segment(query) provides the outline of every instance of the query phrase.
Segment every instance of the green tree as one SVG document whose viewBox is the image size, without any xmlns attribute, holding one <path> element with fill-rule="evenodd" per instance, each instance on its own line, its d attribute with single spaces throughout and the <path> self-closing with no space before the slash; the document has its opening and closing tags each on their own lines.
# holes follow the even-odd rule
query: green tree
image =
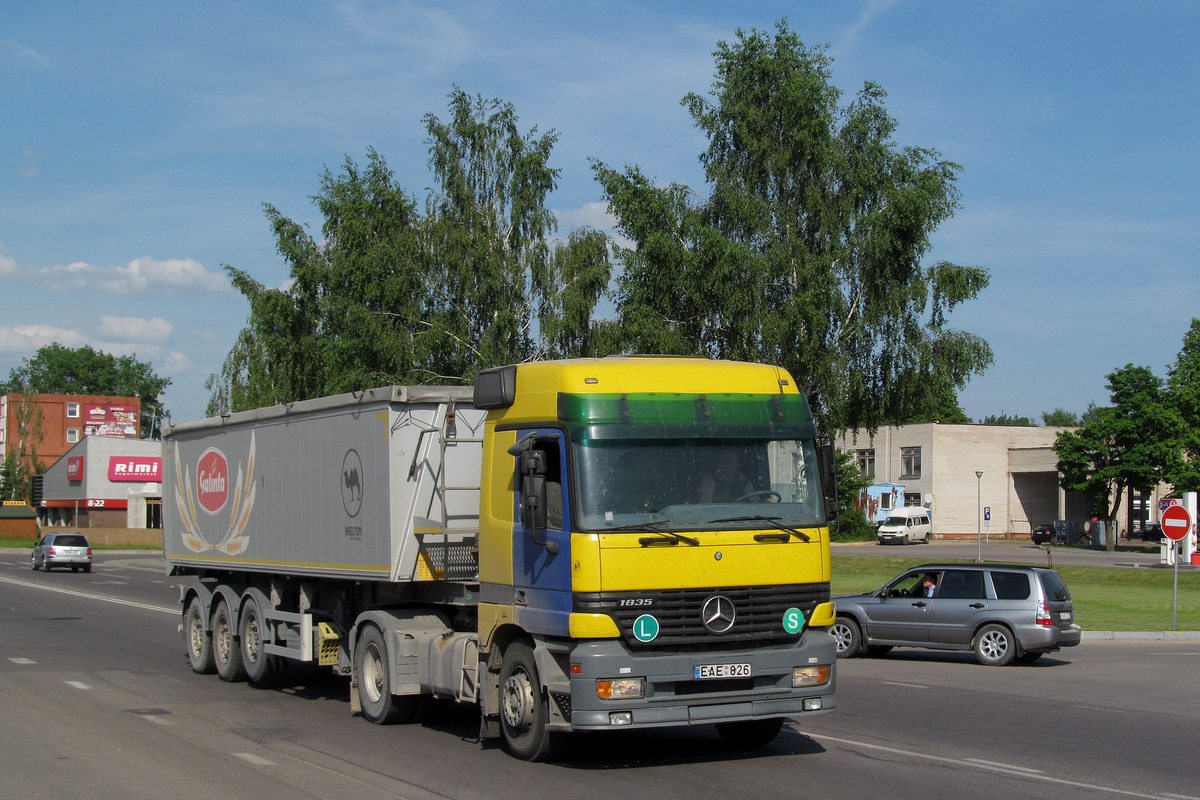
<svg viewBox="0 0 1200 800">
<path fill-rule="evenodd" d="M 1047 427 L 1078 427 L 1081 423 L 1079 416 L 1072 412 L 1067 411 L 1061 408 L 1056 408 L 1054 411 L 1041 413 L 1043 425 Z"/>
<path fill-rule="evenodd" d="M 290 267 L 291 283 L 285 288 L 267 288 L 244 272 L 226 265 L 232 283 L 250 302 L 249 326 L 240 333 L 219 375 L 210 377 L 207 386 L 213 393 L 208 410 L 211 415 L 378 386 L 391 381 L 418 382 L 414 377 L 427 352 L 422 317 L 428 302 L 422 272 L 420 222 L 413 200 L 404 193 L 380 154 L 368 149 L 368 165 L 362 170 L 348 156 L 338 176 L 326 169 L 321 178 L 321 193 L 312 199 L 325 218 L 320 240 L 269 204 L 263 204 L 281 255 Z"/>
<path fill-rule="evenodd" d="M 138 397 L 141 402 L 140 437 L 154 438 L 159 423 L 166 412 L 160 398 L 162 393 L 171 383 L 170 378 L 160 378 L 153 370 L 151 364 L 139 361 L 132 356 L 116 356 L 95 350 L 87 345 L 72 349 L 56 342 L 38 349 L 32 358 L 24 359 L 22 365 L 11 370 L 8 382 L 13 391 L 52 394 L 73 394 L 128 397 Z"/>
<path fill-rule="evenodd" d="M 1089 420 L 1078 429 L 1059 431 L 1054 447 L 1059 459 L 1060 483 L 1064 489 L 1082 492 L 1088 497 L 1096 513 L 1103 513 L 1108 520 L 1115 520 L 1125 489 L 1148 492 L 1179 469 L 1180 453 L 1179 441 L 1184 429 L 1184 420 L 1172 403 L 1162 381 L 1147 368 L 1130 364 L 1107 376 L 1112 406 L 1094 408 Z M 1109 537 L 1110 548 L 1116 541 Z"/>
<path fill-rule="evenodd" d="M 1036 423 L 1028 417 L 1024 416 L 1011 416 L 1002 412 L 1000 415 L 991 415 L 985 416 L 981 423 L 985 425 L 1008 426 L 1035 427 Z"/>
<path fill-rule="evenodd" d="M 1190 491 L 1200 491 L 1200 318 L 1193 318 L 1175 362 L 1169 369 L 1167 383 L 1170 400 L 1184 421 L 1180 439 L 1182 457 L 1167 478 L 1179 492 Z"/>
<path fill-rule="evenodd" d="M 242 271 L 226 266 L 234 286 L 250 300 L 250 316 L 219 374 L 209 378 L 210 415 L 393 383 L 470 382 L 479 369 L 539 357 L 590 355 L 613 338 L 612 331 L 591 321 L 592 311 L 610 279 L 606 237 L 600 232 L 578 229 L 563 239 L 552 239 L 557 225 L 545 202 L 559 175 L 548 163 L 557 134 L 520 133 L 512 105 L 470 96 L 456 87 L 450 94 L 448 121 L 426 115 L 431 170 L 438 187 L 425 198 L 424 214 L 397 183 L 382 156 L 371 148 L 365 170 L 347 157 L 339 175 L 324 171 L 321 193 L 313 199 L 325 220 L 320 241 L 271 206 L 264 207 L 293 280 L 286 289 L 267 289 Z"/>
<path fill-rule="evenodd" d="M 706 199 L 682 185 L 655 186 L 637 166 L 619 171 L 595 160 L 592 167 L 621 230 L 636 246 L 616 251 L 624 267 L 616 288 L 616 303 L 628 349 L 774 362 L 789 369 L 827 428 L 903 422 L 944 401 L 993 361 L 990 347 L 979 337 L 948 328 L 948 312 L 978 294 L 989 282 L 988 270 L 941 262 L 925 267 L 932 232 L 958 208 L 957 166 L 930 148 L 900 147 L 892 138 L 898 124 L 884 109 L 884 90 L 868 82 L 848 106 L 839 105 L 843 93 L 830 83 L 830 60 L 821 49 L 808 49 L 782 21 L 773 39 L 760 31 L 738 32 L 736 43 L 718 43 L 712 101 L 691 93 L 682 100 L 710 144 L 701 157 L 709 189 Z"/>
<path fill-rule="evenodd" d="M 440 372 L 469 381 L 478 369 L 538 357 L 591 355 L 591 313 L 610 280 L 606 237 L 598 231 L 576 230 L 564 240 L 550 241 L 557 223 L 545 203 L 560 174 L 548 164 L 557 135 L 553 130 L 538 137 L 536 128 L 522 135 L 512 104 L 470 96 L 457 87 L 450 94 L 450 114 L 446 122 L 431 114 L 425 116 L 431 167 L 440 189 L 427 199 L 428 276 L 435 289 L 430 317 L 434 338 L 442 344 Z"/>
</svg>

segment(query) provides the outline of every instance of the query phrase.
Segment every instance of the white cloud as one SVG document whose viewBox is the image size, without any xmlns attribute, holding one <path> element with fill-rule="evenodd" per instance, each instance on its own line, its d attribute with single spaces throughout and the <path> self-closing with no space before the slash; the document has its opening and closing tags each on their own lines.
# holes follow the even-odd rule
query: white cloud
<svg viewBox="0 0 1200 800">
<path fill-rule="evenodd" d="M 0 276 L 15 274 L 16 270 L 16 263 L 14 259 L 7 255 L 0 248 Z"/>
<path fill-rule="evenodd" d="M 600 230 L 612 230 L 616 225 L 617 221 L 615 216 L 609 212 L 607 202 L 590 202 L 577 209 L 557 210 L 553 212 L 559 224 L 560 233 L 567 232 L 579 227 L 587 227 Z"/>
<path fill-rule="evenodd" d="M 183 373 L 191 372 L 193 365 L 191 361 L 184 353 L 178 350 L 171 350 L 166 356 L 155 363 L 155 372 L 158 374 L 172 376 Z"/>
<path fill-rule="evenodd" d="M 53 63 L 32 48 L 10 40 L 0 39 L 0 52 L 8 54 L 11 59 L 19 64 L 44 69 L 53 68 Z"/>
<path fill-rule="evenodd" d="M 117 268 L 116 272 L 122 280 L 113 285 L 126 284 L 129 292 L 173 294 L 180 290 L 224 291 L 230 289 L 224 274 L 210 272 L 194 259 L 172 259 L 157 261 L 148 257 L 133 260 L 126 268 Z"/>
<path fill-rule="evenodd" d="M 100 321 L 100 330 L 102 334 L 126 341 L 157 343 L 167 340 L 173 332 L 174 325 L 160 317 L 149 319 L 138 317 L 101 316 Z"/>
<path fill-rule="evenodd" d="M 609 210 L 606 202 L 590 202 L 577 209 L 557 210 L 554 213 L 559 225 L 558 234 L 564 238 L 573 230 L 580 227 L 586 227 L 606 232 L 617 247 L 633 248 L 635 243 L 616 231 L 617 219 Z"/>
<path fill-rule="evenodd" d="M 231 289 L 223 274 L 211 272 L 193 258 L 158 260 L 147 257 L 132 260 L 128 266 L 111 268 L 97 267 L 82 261 L 39 269 L 39 280 L 47 290 L 53 292 L 96 291 L 109 294 L 174 296 L 198 292 L 222 292 Z"/>
<path fill-rule="evenodd" d="M 838 49 L 842 52 L 852 51 L 856 47 L 860 34 L 865 30 L 870 27 L 893 6 L 897 4 L 898 0 L 869 0 L 862 8 L 859 16 L 843 33 Z"/>
<path fill-rule="evenodd" d="M 31 353 L 42 347 L 56 342 L 69 347 L 78 347 L 88 343 L 88 337 L 77 330 L 59 328 L 49 325 L 19 325 L 17 326 L 0 326 L 0 350 L 20 353 L 27 352 Z"/>
</svg>

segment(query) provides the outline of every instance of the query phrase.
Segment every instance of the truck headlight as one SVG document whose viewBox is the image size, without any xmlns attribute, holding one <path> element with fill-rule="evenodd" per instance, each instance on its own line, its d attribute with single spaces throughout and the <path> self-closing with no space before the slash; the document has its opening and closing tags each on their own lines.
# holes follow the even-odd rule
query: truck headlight
<svg viewBox="0 0 1200 800">
<path fill-rule="evenodd" d="M 621 679 L 598 680 L 596 684 L 598 697 L 603 700 L 622 700 L 643 698 L 645 694 L 645 678 L 619 678 Z"/>
<path fill-rule="evenodd" d="M 822 685 L 828 683 L 830 676 L 830 666 L 826 665 L 798 667 L 793 669 L 792 676 L 792 687 L 795 688 Z"/>
</svg>

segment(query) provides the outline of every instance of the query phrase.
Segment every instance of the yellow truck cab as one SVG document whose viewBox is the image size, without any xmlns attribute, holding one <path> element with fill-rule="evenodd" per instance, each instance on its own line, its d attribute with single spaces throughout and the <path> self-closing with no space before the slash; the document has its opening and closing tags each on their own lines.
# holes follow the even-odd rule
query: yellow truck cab
<svg viewBox="0 0 1200 800">
<path fill-rule="evenodd" d="M 718 731 L 741 744 L 771 740 L 786 717 L 829 710 L 833 704 L 835 656 L 825 626 L 831 624 L 828 504 L 822 481 L 832 488 L 830 472 L 819 467 L 815 427 L 806 400 L 785 370 L 764 365 L 681 358 L 624 357 L 508 366 L 479 374 L 474 405 L 487 409 L 484 462 L 494 467 L 481 495 L 479 636 L 481 651 L 492 654 L 492 690 L 498 693 L 502 732 L 511 745 L 537 756 L 558 731 L 718 723 Z M 515 643 L 522 657 L 538 653 L 536 679 L 527 664 L 508 664 Z M 546 702 L 538 702 L 538 682 L 547 685 Z"/>
</svg>

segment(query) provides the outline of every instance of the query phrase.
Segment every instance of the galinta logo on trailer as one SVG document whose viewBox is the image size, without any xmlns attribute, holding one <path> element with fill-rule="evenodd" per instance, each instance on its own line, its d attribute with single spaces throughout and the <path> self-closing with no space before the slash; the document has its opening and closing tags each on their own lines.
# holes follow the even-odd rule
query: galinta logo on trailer
<svg viewBox="0 0 1200 800">
<path fill-rule="evenodd" d="M 176 484 L 175 489 L 176 504 L 185 530 L 182 536 L 183 545 L 193 552 L 216 550 L 229 555 L 235 555 L 244 551 L 249 541 L 249 535 L 245 533 L 253 507 L 256 494 L 254 467 L 256 443 L 255 434 L 251 432 L 245 472 L 239 462 L 236 480 L 231 481 L 229 464 L 223 452 L 215 448 L 206 449 L 197 461 L 195 471 L 196 480 L 193 485 L 192 472 L 182 469 L 178 445 L 173 445 Z M 206 538 L 200 524 L 197 507 L 210 516 L 216 517 L 230 504 L 229 526 L 223 538 L 214 544 Z"/>
<path fill-rule="evenodd" d="M 228 476 L 229 472 L 227 460 L 221 451 L 211 447 L 203 453 L 197 463 L 197 498 L 200 505 L 209 515 L 216 515 L 226 504 L 229 495 Z"/>
</svg>

